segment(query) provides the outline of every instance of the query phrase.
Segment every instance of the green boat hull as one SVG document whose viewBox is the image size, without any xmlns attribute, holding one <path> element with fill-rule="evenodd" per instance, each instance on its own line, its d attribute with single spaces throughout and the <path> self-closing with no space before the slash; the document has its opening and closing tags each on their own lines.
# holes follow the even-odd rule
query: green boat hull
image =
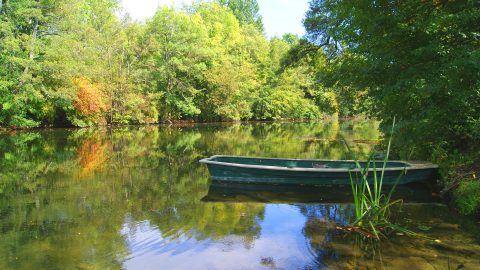
<svg viewBox="0 0 480 270">
<path fill-rule="evenodd" d="M 350 174 L 354 179 L 360 178 L 359 170 L 355 168 L 355 163 L 351 161 L 309 160 L 257 158 L 227 156 L 215 156 L 199 161 L 207 165 L 212 180 L 217 181 L 240 183 L 274 184 L 283 185 L 350 185 Z M 387 162 L 387 167 L 384 173 L 383 180 L 383 184 L 388 185 L 394 185 L 398 180 L 398 184 L 405 184 L 434 179 L 437 174 L 437 166 L 432 164 L 414 164 L 398 161 Z M 369 182 L 373 182 L 375 170 L 371 168 L 368 175 Z M 383 162 L 377 161 L 376 167 L 381 169 Z M 377 177 L 380 178 L 381 172 L 377 170 Z M 367 162 L 361 162 L 362 166 Z"/>
</svg>

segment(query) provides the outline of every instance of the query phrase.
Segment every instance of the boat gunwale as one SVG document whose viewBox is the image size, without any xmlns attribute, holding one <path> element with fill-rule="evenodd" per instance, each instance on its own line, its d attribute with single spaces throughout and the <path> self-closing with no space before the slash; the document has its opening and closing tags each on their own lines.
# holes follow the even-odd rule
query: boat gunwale
<svg viewBox="0 0 480 270">
<path fill-rule="evenodd" d="M 360 169 L 356 168 L 355 169 L 335 168 L 310 168 L 288 167 L 277 166 L 259 165 L 254 165 L 238 163 L 224 162 L 217 161 L 213 161 L 213 159 L 220 157 L 245 158 L 250 159 L 264 159 L 275 160 L 298 161 L 335 162 L 355 162 L 355 160 L 334 160 L 312 159 L 297 159 L 279 158 L 257 157 L 238 156 L 224 155 L 215 155 L 210 157 L 199 160 L 200 163 L 218 165 L 232 167 L 256 169 L 260 169 L 277 171 L 316 172 L 360 172 Z M 385 171 L 398 171 L 403 170 L 407 171 L 412 170 L 437 169 L 438 165 L 430 163 L 425 163 L 419 164 L 403 161 L 396 160 L 386 161 L 389 162 L 396 162 L 406 164 L 406 167 L 391 167 L 385 168 Z M 382 168 L 370 168 L 367 170 L 372 172 L 376 170 L 377 172 L 382 170 Z M 363 160 L 359 160 L 359 162 L 367 162 L 369 161 Z M 383 160 L 374 160 L 376 161 L 383 162 Z"/>
</svg>

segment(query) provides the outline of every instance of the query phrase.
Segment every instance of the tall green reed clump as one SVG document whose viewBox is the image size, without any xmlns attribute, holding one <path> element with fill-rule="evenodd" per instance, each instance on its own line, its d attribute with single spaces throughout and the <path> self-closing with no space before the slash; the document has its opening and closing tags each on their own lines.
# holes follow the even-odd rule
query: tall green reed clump
<svg viewBox="0 0 480 270">
<path fill-rule="evenodd" d="M 390 208 L 396 204 L 400 204 L 403 200 L 391 200 L 394 191 L 400 180 L 401 176 L 405 174 L 405 169 L 398 177 L 388 193 L 383 192 L 384 187 L 383 182 L 388 159 L 390 152 L 391 145 L 395 123 L 395 118 L 394 118 L 390 136 L 387 148 L 381 168 L 377 168 L 377 162 L 372 154 L 366 162 L 366 166 L 362 167 L 359 161 L 355 157 L 355 163 L 356 167 L 354 180 L 352 171 L 349 172 L 355 208 L 355 215 L 356 219 L 349 227 L 349 231 L 355 231 L 369 237 L 377 239 L 384 237 L 393 232 L 400 232 L 411 235 L 415 235 L 415 233 L 404 228 L 390 221 L 391 213 Z M 345 144 L 349 152 L 353 153 L 346 142 Z M 369 179 L 373 180 L 369 184 Z"/>
</svg>

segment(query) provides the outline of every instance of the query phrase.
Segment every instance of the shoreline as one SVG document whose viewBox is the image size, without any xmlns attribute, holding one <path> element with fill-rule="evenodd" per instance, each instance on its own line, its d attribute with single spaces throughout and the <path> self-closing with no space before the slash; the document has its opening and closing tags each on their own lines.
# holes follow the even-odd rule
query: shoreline
<svg viewBox="0 0 480 270">
<path fill-rule="evenodd" d="M 93 126 L 49 126 L 27 127 L 8 127 L 0 126 L 0 131 L 24 131 L 33 130 L 66 129 L 102 128 L 107 128 L 137 126 L 177 126 L 181 127 L 185 126 L 206 125 L 223 125 L 246 124 L 278 123 L 311 123 L 323 121 L 329 121 L 336 120 L 340 121 L 359 120 L 366 120 L 368 119 L 378 121 L 378 120 L 364 116 L 336 116 L 332 115 L 317 119 L 290 119 L 268 120 L 241 120 L 237 121 L 233 120 L 225 121 L 205 121 L 183 120 L 165 121 L 149 123 L 123 124 L 91 125 Z"/>
</svg>

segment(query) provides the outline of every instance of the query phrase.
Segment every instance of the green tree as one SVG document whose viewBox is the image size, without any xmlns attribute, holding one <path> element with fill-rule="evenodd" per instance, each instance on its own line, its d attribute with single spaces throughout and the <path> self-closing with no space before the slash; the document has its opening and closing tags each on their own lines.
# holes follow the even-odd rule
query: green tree
<svg viewBox="0 0 480 270">
<path fill-rule="evenodd" d="M 346 1 L 312 0 L 304 22 L 309 39 L 316 44 L 324 47 L 330 57 L 329 67 L 321 71 L 323 80 L 330 86 L 337 84 L 348 87 L 348 91 L 366 91 L 364 97 L 371 100 L 370 114 L 383 120 L 383 126 L 389 126 L 393 116 L 396 116 L 400 123 L 397 127 L 400 131 L 401 137 L 413 141 L 420 141 L 427 145 L 445 141 L 451 146 L 465 148 L 477 145 L 480 139 L 479 133 L 480 113 L 480 43 L 478 25 L 480 21 L 480 7 L 476 1 L 382 1 L 378 2 L 364 1 L 350 2 Z"/>
<path fill-rule="evenodd" d="M 46 80 L 45 85 L 49 95 L 56 105 L 58 119 L 63 114 L 65 119 L 59 120 L 79 126 L 110 123 L 136 123 L 153 122 L 157 120 L 156 109 L 154 105 L 155 97 L 142 92 L 135 84 L 134 78 L 138 77 L 139 53 L 137 47 L 137 41 L 143 30 L 142 26 L 132 23 L 125 19 L 119 20 L 114 13 L 118 7 L 117 1 L 107 0 L 97 0 L 93 1 L 67 1 L 59 8 L 63 13 L 57 14 L 62 18 L 56 27 L 60 34 L 52 37 L 51 42 L 46 51 L 44 67 Z M 98 85 L 105 103 L 105 109 L 100 117 L 94 119 L 78 111 L 74 105 L 78 98 L 79 89 L 75 83 L 79 78 L 85 78 Z"/>
<path fill-rule="evenodd" d="M 268 57 L 264 67 L 264 71 L 266 78 L 266 82 L 260 92 L 254 103 L 253 107 L 255 118 L 260 119 L 283 119 L 287 118 L 306 119 L 316 119 L 321 117 L 324 112 L 330 114 L 335 112 L 335 99 L 333 95 L 330 99 L 331 94 L 322 88 L 319 88 L 315 82 L 315 71 L 319 63 L 323 63 L 318 55 L 312 55 L 312 57 L 303 57 L 293 65 L 286 65 L 287 57 L 291 56 L 291 51 L 299 46 L 300 40 L 295 36 L 287 33 L 282 39 L 274 38 L 270 40 Z M 329 103 L 323 102 L 328 99 Z"/>
<path fill-rule="evenodd" d="M 48 1 L 22 1 L 9 2 L 2 7 L 0 42 L 0 61 L 7 69 L 0 69 L 0 88 L 1 96 L 0 125 L 18 126 L 59 125 L 73 124 L 79 126 L 110 123 L 145 122 L 157 121 L 156 108 L 152 105 L 156 97 L 142 92 L 134 84 L 134 78 L 137 74 L 138 53 L 136 49 L 138 34 L 142 27 L 124 20 L 120 21 L 115 14 L 118 4 L 116 0 Z M 94 118 L 84 114 L 73 105 L 79 101 L 79 88 L 77 82 L 84 77 L 98 86 L 105 102 L 105 110 Z"/>
<path fill-rule="evenodd" d="M 0 28 L 0 70 L 0 124 L 11 126 L 36 126 L 43 121 L 52 117 L 52 107 L 45 98 L 44 90 L 42 86 L 43 78 L 40 73 L 45 48 L 48 44 L 48 38 L 53 32 L 54 12 L 56 8 L 54 1 L 26 0 L 5 2 L 1 9 Z"/>
<path fill-rule="evenodd" d="M 231 10 L 240 23 L 241 24 L 252 24 L 256 26 L 259 31 L 263 32 L 264 28 L 263 27 L 262 17 L 259 13 L 259 6 L 257 0 L 216 0 L 219 4 L 227 7 Z"/>
<path fill-rule="evenodd" d="M 261 68 L 260 63 L 264 60 L 268 45 L 265 39 L 259 31 L 251 25 L 240 25 L 235 16 L 226 8 L 215 4 L 211 5 L 202 5 L 198 8 L 197 12 L 202 18 L 209 34 L 208 39 L 208 46 L 211 52 L 211 63 L 204 77 L 208 84 L 199 101 L 202 107 L 202 118 L 208 120 L 238 120 L 251 118 L 251 103 L 262 83 L 260 76 Z"/>
<path fill-rule="evenodd" d="M 279 65 L 289 49 L 300 41 L 293 35 L 285 35 L 284 39 L 268 41 L 263 34 L 257 1 L 220 1 L 196 3 L 181 10 L 170 8 L 160 8 L 152 19 L 144 23 L 133 23 L 128 17 L 118 18 L 119 0 L 21 0 L 2 2 L 0 25 L 0 64 L 5 68 L 0 70 L 0 125 L 16 127 L 51 126 L 87 126 L 113 124 L 146 123 L 177 120 L 222 121 L 256 119 L 303 118 L 317 118 L 326 107 L 321 104 L 312 74 L 313 67 L 305 64 L 285 71 Z"/>
<path fill-rule="evenodd" d="M 195 97 L 205 88 L 204 75 L 209 65 L 210 53 L 207 43 L 207 31 L 199 14 L 190 15 L 184 12 L 177 12 L 172 8 L 159 8 L 153 19 L 147 23 L 146 33 L 141 42 L 144 47 L 142 57 L 142 65 L 145 70 L 142 80 L 145 89 L 162 95 L 158 106 L 161 120 L 173 120 L 194 117 L 202 112 L 194 102 Z"/>
</svg>

